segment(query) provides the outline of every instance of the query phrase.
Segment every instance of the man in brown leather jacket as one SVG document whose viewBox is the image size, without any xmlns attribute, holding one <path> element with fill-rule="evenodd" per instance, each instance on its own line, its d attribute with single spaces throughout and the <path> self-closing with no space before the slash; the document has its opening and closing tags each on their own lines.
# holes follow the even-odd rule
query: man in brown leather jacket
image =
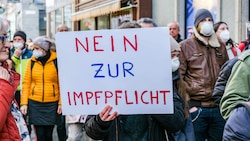
<svg viewBox="0 0 250 141">
<path fill-rule="evenodd" d="M 221 67 L 228 58 L 225 45 L 217 39 L 216 35 L 213 30 L 213 18 L 211 14 L 208 10 L 204 9 L 199 9 L 196 13 L 194 21 L 194 27 L 193 29 L 194 33 L 192 37 L 181 42 L 180 65 L 179 71 L 180 75 L 180 85 L 179 89 L 182 95 L 188 97 L 189 101 L 188 102 L 195 132 L 196 141 L 203 141 L 207 140 L 220 141 L 222 140 L 222 135 L 225 122 L 220 114 L 218 105 L 211 99 L 214 86 L 218 76 Z"/>
</svg>

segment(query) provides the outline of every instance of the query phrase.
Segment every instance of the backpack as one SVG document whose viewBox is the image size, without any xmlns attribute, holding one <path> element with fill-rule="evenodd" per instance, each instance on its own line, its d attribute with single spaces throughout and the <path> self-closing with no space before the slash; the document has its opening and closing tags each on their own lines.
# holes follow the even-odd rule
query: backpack
<svg viewBox="0 0 250 141">
<path fill-rule="evenodd" d="M 248 104 L 245 102 L 241 102 L 237 104 L 231 114 L 224 127 L 223 136 L 223 141 L 232 141 L 230 140 L 237 141 L 249 141 L 250 139 L 250 133 L 249 135 L 250 127 L 250 104 Z"/>
<path fill-rule="evenodd" d="M 58 72 L 57 59 L 54 59 L 53 61 L 57 71 Z M 31 73 L 33 68 L 35 61 L 33 60 L 31 60 Z"/>
</svg>

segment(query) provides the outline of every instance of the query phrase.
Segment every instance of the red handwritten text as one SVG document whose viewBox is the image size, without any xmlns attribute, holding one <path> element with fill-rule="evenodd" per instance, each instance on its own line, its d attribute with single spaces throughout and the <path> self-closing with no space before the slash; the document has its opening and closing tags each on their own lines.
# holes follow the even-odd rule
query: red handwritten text
<svg viewBox="0 0 250 141">
<path fill-rule="evenodd" d="M 102 48 L 98 48 L 101 47 L 100 42 L 102 40 L 107 40 L 107 36 L 105 39 L 103 36 L 94 36 L 92 37 L 86 37 L 83 39 L 79 39 L 77 36 L 75 39 L 76 48 L 76 52 L 80 52 L 79 51 L 80 46 L 86 52 L 90 52 L 90 47 L 94 49 L 91 51 L 98 52 L 102 52 L 106 51 Z M 133 37 L 133 41 L 129 39 L 131 38 L 124 36 L 123 35 L 122 41 L 123 39 L 123 43 L 122 47 L 124 50 L 124 52 L 127 52 L 127 48 L 129 47 L 136 51 L 138 50 L 138 42 L 137 35 L 134 35 Z M 110 50 L 113 52 L 115 52 L 116 47 L 115 46 L 115 40 L 113 35 L 109 36 L 111 37 L 108 37 L 110 44 Z M 90 40 L 94 42 L 91 45 Z M 121 47 L 120 45 L 119 48 Z"/>
<path fill-rule="evenodd" d="M 135 104 L 157 104 L 161 103 L 165 105 L 167 104 L 167 96 L 170 92 L 170 90 L 166 90 L 148 91 L 150 90 L 138 91 L 136 90 L 129 94 L 127 90 L 116 90 L 114 91 L 96 91 L 76 92 L 68 92 L 68 105 L 89 105 L 94 104 L 92 105 L 97 105 L 100 103 L 104 103 L 106 104 L 114 102 L 116 106 L 117 105 L 121 104 L 123 100 L 124 103 L 128 105 Z"/>
</svg>

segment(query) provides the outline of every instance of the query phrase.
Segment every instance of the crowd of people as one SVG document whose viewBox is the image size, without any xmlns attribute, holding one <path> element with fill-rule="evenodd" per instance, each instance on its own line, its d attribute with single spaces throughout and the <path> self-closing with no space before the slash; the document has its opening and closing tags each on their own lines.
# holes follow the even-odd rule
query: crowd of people
<svg viewBox="0 0 250 141">
<path fill-rule="evenodd" d="M 169 30 L 171 57 L 169 64 L 172 69 L 173 93 L 173 100 L 174 110 L 173 114 L 145 114 L 121 115 L 116 111 L 112 111 L 112 105 L 106 105 L 98 115 L 62 115 L 62 105 L 59 86 L 59 79 L 57 63 L 56 46 L 55 41 L 45 36 L 40 36 L 32 40 L 27 41 L 27 34 L 23 31 L 16 31 L 13 37 L 13 42 L 9 41 L 7 35 L 10 28 L 3 23 L 3 18 L 0 18 L 0 120 L 0 140 L 25 141 L 31 141 L 31 131 L 33 130 L 37 141 L 53 141 L 53 129 L 56 127 L 59 141 L 92 141 L 97 140 L 110 141 L 195 141 L 250 140 L 247 130 L 243 130 L 244 127 L 249 128 L 250 118 L 249 105 L 250 95 L 250 61 L 249 57 L 248 44 L 239 48 L 239 44 L 233 41 L 230 35 L 229 28 L 226 22 L 222 21 L 215 23 L 212 15 L 208 9 L 198 9 L 194 17 L 193 35 L 187 39 L 183 39 L 180 34 L 181 29 L 177 21 L 171 22 L 167 25 Z M 118 29 L 135 28 L 153 28 L 158 26 L 151 18 L 141 18 L 137 21 L 122 21 Z M 63 24 L 57 27 L 57 32 L 66 32 L 70 29 Z"/>
</svg>

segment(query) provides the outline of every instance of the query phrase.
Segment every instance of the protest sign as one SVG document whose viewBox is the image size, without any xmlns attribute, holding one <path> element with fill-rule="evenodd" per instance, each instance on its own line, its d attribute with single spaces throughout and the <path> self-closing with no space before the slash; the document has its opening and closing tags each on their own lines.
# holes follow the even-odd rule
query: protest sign
<svg viewBox="0 0 250 141">
<path fill-rule="evenodd" d="M 97 114 L 107 105 L 113 106 L 113 110 L 118 111 L 119 114 L 160 114 L 173 113 L 172 75 L 169 36 L 168 28 L 161 27 L 155 28 L 144 28 L 101 30 L 88 31 L 66 32 L 60 32 L 56 34 L 56 43 L 58 62 L 58 69 L 60 84 L 60 91 L 62 102 L 63 114 L 67 115 L 80 114 Z"/>
</svg>

